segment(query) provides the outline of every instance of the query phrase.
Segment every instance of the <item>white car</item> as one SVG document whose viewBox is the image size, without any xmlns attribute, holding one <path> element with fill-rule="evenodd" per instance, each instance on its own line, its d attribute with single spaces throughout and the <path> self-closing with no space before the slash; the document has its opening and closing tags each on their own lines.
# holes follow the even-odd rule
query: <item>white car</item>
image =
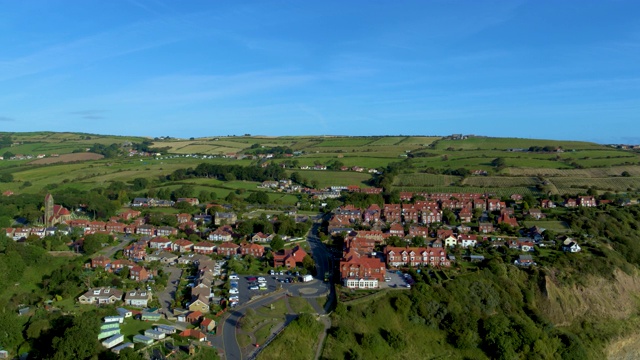
<svg viewBox="0 0 640 360">
<path fill-rule="evenodd" d="M 230 299 L 229 300 L 233 302 L 238 301 L 239 301 L 239 296 L 232 296 L 228 298 Z"/>
<path fill-rule="evenodd" d="M 258 282 L 266 282 L 266 279 L 263 277 L 258 277 Z"/>
<path fill-rule="evenodd" d="M 229 290 L 229 293 L 232 294 L 239 294 L 239 290 L 235 288 L 233 288 Z"/>
<path fill-rule="evenodd" d="M 251 290 L 257 290 L 260 288 L 257 286 L 252 286 L 248 288 Z"/>
<path fill-rule="evenodd" d="M 239 280 L 239 277 L 237 275 L 233 274 L 229 276 L 229 279 L 232 280 Z"/>
</svg>

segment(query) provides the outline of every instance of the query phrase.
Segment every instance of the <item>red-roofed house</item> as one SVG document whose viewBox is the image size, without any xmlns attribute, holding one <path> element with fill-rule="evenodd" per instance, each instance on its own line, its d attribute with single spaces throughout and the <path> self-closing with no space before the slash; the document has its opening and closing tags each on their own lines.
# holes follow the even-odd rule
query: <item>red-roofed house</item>
<svg viewBox="0 0 640 360">
<path fill-rule="evenodd" d="M 111 262 L 111 261 L 108 257 L 102 256 L 97 256 L 99 257 L 92 258 L 91 261 L 91 267 L 94 268 L 100 268 L 105 269 Z"/>
<path fill-rule="evenodd" d="M 301 264 L 303 259 L 308 254 L 299 246 L 295 246 L 294 248 L 282 250 L 274 254 L 274 267 L 283 267 L 292 268 L 296 266 L 297 264 Z"/>
<path fill-rule="evenodd" d="M 215 320 L 209 318 L 205 318 L 201 321 L 200 326 L 200 330 L 206 333 L 211 333 L 215 330 L 216 324 Z"/>
<path fill-rule="evenodd" d="M 211 243 L 205 242 L 201 242 L 194 244 L 194 248 L 193 248 L 195 253 L 204 254 L 211 254 L 213 253 L 215 249 L 215 245 Z"/>
<path fill-rule="evenodd" d="M 259 258 L 263 257 L 264 253 L 264 247 L 258 244 L 252 243 L 242 243 L 240 247 L 240 253 L 243 255 L 250 255 Z"/>
<path fill-rule="evenodd" d="M 190 214 L 182 213 L 181 213 L 176 215 L 178 223 L 180 224 L 187 223 L 189 220 L 190 222 L 192 217 Z"/>
<path fill-rule="evenodd" d="M 141 215 L 141 211 L 131 210 L 130 209 L 123 212 L 118 215 L 121 219 L 126 220 L 130 220 L 138 217 Z"/>
<path fill-rule="evenodd" d="M 380 258 L 367 256 L 361 256 L 354 252 L 349 254 L 347 258 L 340 262 L 340 273 L 344 286 L 351 288 L 378 288 L 379 282 L 383 281 L 386 273 L 386 267 L 384 263 Z"/>
<path fill-rule="evenodd" d="M 190 241 L 186 239 L 178 239 L 171 245 L 172 251 L 185 252 L 189 252 L 193 251 L 194 246 L 193 242 Z"/>
<path fill-rule="evenodd" d="M 107 232 L 112 233 L 125 233 L 125 231 L 126 225 L 121 223 L 115 222 L 107 222 L 105 226 Z"/>
<path fill-rule="evenodd" d="M 513 227 L 517 227 L 519 226 L 517 220 L 514 218 L 510 217 L 507 213 L 503 213 L 498 219 L 498 224 L 505 223 Z"/>
<path fill-rule="evenodd" d="M 416 266 L 439 266 L 446 267 L 450 266 L 450 262 L 447 258 L 446 251 L 442 248 L 438 248 L 398 247 L 394 247 L 386 246 L 385 252 L 387 263 L 390 267 L 407 266 L 415 267 Z"/>
<path fill-rule="evenodd" d="M 199 311 L 194 311 L 187 315 L 186 320 L 188 322 L 192 324 L 194 324 L 198 322 L 203 317 L 203 313 Z"/>
<path fill-rule="evenodd" d="M 220 227 L 211 233 L 209 234 L 208 239 L 211 241 L 223 241 L 227 242 L 233 240 L 233 230 L 230 225 L 225 225 Z"/>
<path fill-rule="evenodd" d="M 270 234 L 270 235 L 265 234 L 261 232 L 258 232 L 251 237 L 251 241 L 255 243 L 268 243 L 273 239 L 274 235 Z"/>
<path fill-rule="evenodd" d="M 419 236 L 423 237 L 427 237 L 429 233 L 429 229 L 426 227 L 415 226 L 411 226 L 409 229 L 409 235 L 413 237 Z"/>
<path fill-rule="evenodd" d="M 217 246 L 216 249 L 217 254 L 222 255 L 228 256 L 235 255 L 238 253 L 239 245 L 230 242 L 226 242 Z"/>
<path fill-rule="evenodd" d="M 384 204 L 383 215 L 386 222 L 401 222 L 402 220 L 402 209 L 400 204 Z"/>
<path fill-rule="evenodd" d="M 139 266 L 135 266 L 131 268 L 130 273 L 130 279 L 138 281 L 145 281 L 149 279 L 149 272 L 143 267 Z"/>
<path fill-rule="evenodd" d="M 402 225 L 398 223 L 395 223 L 390 226 L 390 228 L 389 233 L 393 236 L 395 236 L 404 237 L 405 233 L 404 234 L 404 229 Z"/>
<path fill-rule="evenodd" d="M 490 211 L 497 211 L 501 209 L 501 204 L 499 199 L 488 199 L 487 202 L 487 210 Z"/>
<path fill-rule="evenodd" d="M 171 247 L 172 242 L 168 238 L 162 237 L 155 237 L 149 241 L 149 247 L 153 249 L 167 249 Z"/>
<path fill-rule="evenodd" d="M 584 207 L 594 207 L 597 205 L 596 202 L 595 198 L 592 196 L 579 196 L 578 199 L 578 205 Z"/>
<path fill-rule="evenodd" d="M 184 337 L 193 338 L 199 341 L 205 341 L 206 339 L 206 334 L 196 329 L 188 329 L 181 332 L 179 336 Z"/>
<path fill-rule="evenodd" d="M 131 244 L 123 249 L 123 255 L 128 258 L 130 259 L 139 260 L 143 260 L 146 256 L 146 247 L 138 244 Z"/>
</svg>

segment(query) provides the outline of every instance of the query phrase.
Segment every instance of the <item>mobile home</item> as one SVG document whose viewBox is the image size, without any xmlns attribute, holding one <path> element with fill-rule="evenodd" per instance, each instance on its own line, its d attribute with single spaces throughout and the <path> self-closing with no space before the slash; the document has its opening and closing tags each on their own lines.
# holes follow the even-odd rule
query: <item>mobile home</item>
<svg viewBox="0 0 640 360">
<path fill-rule="evenodd" d="M 111 349 L 111 351 L 117 354 L 119 354 L 120 351 L 124 349 L 129 348 L 133 349 L 134 348 L 134 344 L 130 342 L 126 342 L 128 343 L 121 344 L 116 346 Z"/>
<path fill-rule="evenodd" d="M 133 342 L 136 343 L 141 343 L 147 345 L 149 345 L 153 343 L 154 341 L 154 339 L 148 337 L 143 335 L 135 335 L 133 338 Z"/>
<path fill-rule="evenodd" d="M 119 328 L 117 329 L 109 329 L 101 331 L 98 335 L 98 340 L 105 339 L 110 337 L 114 335 L 120 334 L 120 330 Z"/>
<path fill-rule="evenodd" d="M 153 339 L 157 340 L 164 339 L 166 336 L 166 334 L 157 330 L 147 329 L 144 334 L 146 336 Z"/>
<path fill-rule="evenodd" d="M 121 334 L 117 334 L 108 338 L 102 342 L 102 345 L 108 349 L 113 347 L 123 342 L 125 336 Z"/>
</svg>

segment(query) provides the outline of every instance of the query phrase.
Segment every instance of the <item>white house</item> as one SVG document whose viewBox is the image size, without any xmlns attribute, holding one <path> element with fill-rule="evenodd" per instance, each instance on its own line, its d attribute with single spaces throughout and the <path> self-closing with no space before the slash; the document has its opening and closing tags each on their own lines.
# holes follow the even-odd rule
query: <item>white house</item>
<svg viewBox="0 0 640 360">
<path fill-rule="evenodd" d="M 566 252 L 576 253 L 581 251 L 581 247 L 574 241 L 570 238 L 567 238 L 564 242 L 562 248 L 563 251 Z"/>
</svg>

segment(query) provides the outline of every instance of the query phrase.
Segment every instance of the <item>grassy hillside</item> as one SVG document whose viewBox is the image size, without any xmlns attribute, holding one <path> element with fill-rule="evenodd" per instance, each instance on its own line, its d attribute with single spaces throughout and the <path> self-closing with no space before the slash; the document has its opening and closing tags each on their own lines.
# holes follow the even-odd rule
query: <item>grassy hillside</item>
<svg viewBox="0 0 640 360">
<path fill-rule="evenodd" d="M 0 160 L 0 173 L 13 173 L 14 181 L 10 183 L 0 183 L 0 191 L 10 190 L 17 192 L 33 193 L 53 183 L 57 186 L 87 189 L 97 186 L 106 186 L 115 181 L 125 182 L 137 177 L 154 179 L 181 168 L 194 167 L 203 162 L 221 164 L 258 165 L 259 159 L 226 159 L 219 156 L 227 154 L 252 154 L 255 149 L 264 150 L 279 147 L 302 152 L 290 157 L 276 157 L 266 161 L 278 164 L 285 163 L 289 174 L 297 170 L 310 184 L 314 181 L 321 187 L 336 185 L 367 185 L 373 176 L 369 172 L 299 170 L 300 166 L 339 164 L 350 168 L 355 166 L 383 171 L 390 164 L 404 161 L 403 169 L 388 190 L 440 192 L 492 192 L 504 197 L 514 193 L 537 195 L 548 193 L 562 195 L 584 193 L 590 188 L 603 192 L 634 192 L 640 189 L 640 153 L 585 142 L 481 137 L 458 140 L 443 139 L 435 137 L 385 136 L 357 137 L 338 137 L 285 136 L 281 137 L 212 137 L 187 140 L 181 139 L 155 140 L 150 146 L 164 149 L 166 155 L 156 158 L 121 157 L 98 160 L 38 165 L 32 160 Z M 142 142 L 147 139 L 136 137 L 121 137 L 71 133 L 36 132 L 11 134 L 14 146 L 5 146 L 0 151 L 31 155 L 56 153 L 61 154 L 87 149 L 97 143 L 105 145 Z M 562 148 L 563 152 L 535 151 L 507 151 L 511 149 L 545 148 Z M 492 162 L 500 157 L 504 163 L 499 169 Z M 215 157 L 206 159 L 194 158 L 193 153 Z M 472 175 L 478 170 L 487 172 L 489 176 Z M 224 195 L 222 189 L 217 188 L 218 195 Z"/>
</svg>

